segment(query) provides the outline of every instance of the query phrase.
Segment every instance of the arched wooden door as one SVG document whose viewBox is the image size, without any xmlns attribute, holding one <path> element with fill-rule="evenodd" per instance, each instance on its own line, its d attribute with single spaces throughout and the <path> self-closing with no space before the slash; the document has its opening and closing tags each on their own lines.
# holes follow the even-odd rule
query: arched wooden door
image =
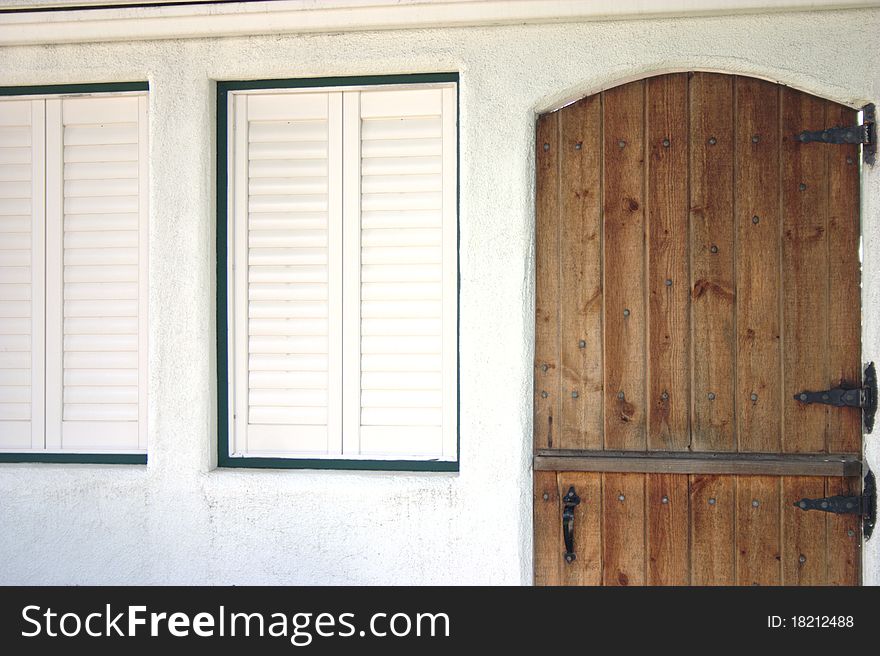
<svg viewBox="0 0 880 656">
<path fill-rule="evenodd" d="M 534 499 L 536 583 L 600 585 L 717 584 L 858 584 L 862 524 L 856 515 L 800 510 L 797 500 L 860 493 L 861 416 L 858 408 L 803 403 L 793 398 L 801 391 L 860 386 L 859 146 L 799 142 L 799 132 L 857 123 L 857 111 L 783 86 L 751 78 L 705 73 L 680 73 L 649 78 L 607 90 L 540 117 L 537 126 L 537 284 L 534 409 Z M 568 519 L 573 545 L 566 547 L 563 526 Z M 580 503 L 564 498 L 572 487 Z"/>
</svg>

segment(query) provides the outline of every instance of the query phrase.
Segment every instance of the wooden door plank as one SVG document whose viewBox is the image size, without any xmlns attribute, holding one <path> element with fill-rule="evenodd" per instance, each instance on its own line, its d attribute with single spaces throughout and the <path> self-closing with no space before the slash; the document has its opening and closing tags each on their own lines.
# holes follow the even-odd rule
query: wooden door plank
<svg viewBox="0 0 880 656">
<path fill-rule="evenodd" d="M 645 306 L 644 263 L 645 246 L 644 215 L 644 164 L 645 150 L 644 129 L 645 81 L 638 81 L 603 92 L 604 195 L 603 200 L 604 221 L 605 313 L 605 447 L 610 449 L 641 450 L 646 448 L 645 424 Z"/>
<path fill-rule="evenodd" d="M 860 232 L 860 196 L 859 153 L 857 145 L 825 146 L 829 203 L 828 228 L 828 330 L 829 340 L 828 349 L 829 385 L 859 386 L 861 379 L 861 340 L 860 331 L 861 311 L 859 246 Z M 829 453 L 861 453 L 861 413 L 854 409 L 836 409 L 828 412 L 827 443 Z M 827 102 L 826 121 L 828 126 L 848 126 L 857 124 L 857 112 L 835 103 Z"/>
<path fill-rule="evenodd" d="M 648 355 L 647 436 L 648 448 L 654 450 L 686 450 L 689 444 L 690 386 L 689 302 L 688 225 L 688 178 L 685 174 L 688 164 L 688 75 L 683 73 L 648 78 L 646 91 L 647 197 L 648 318 L 647 351 Z"/>
<path fill-rule="evenodd" d="M 560 110 L 561 206 L 560 263 L 560 336 L 561 378 L 558 438 L 557 443 L 560 448 L 602 448 L 603 414 L 601 226 L 601 101 L 597 94 Z"/>
<path fill-rule="evenodd" d="M 541 115 L 538 121 L 536 137 L 536 295 L 535 318 L 534 411 L 534 447 L 554 447 L 554 422 L 558 418 L 560 377 L 559 370 L 559 323 L 558 319 L 559 295 L 559 164 L 558 149 L 559 113 Z"/>
<path fill-rule="evenodd" d="M 733 76 L 708 73 L 694 73 L 690 81 L 690 235 L 693 371 L 692 450 L 697 451 L 736 451 L 733 373 L 735 369 L 734 278 L 734 226 L 732 213 L 734 180 L 733 139 Z M 709 391 L 715 394 L 714 400 L 708 400 Z"/>
<path fill-rule="evenodd" d="M 781 579 L 780 562 L 780 477 L 736 476 L 735 534 L 736 554 L 736 584 L 741 585 L 778 585 Z"/>
<path fill-rule="evenodd" d="M 859 586 L 860 579 L 861 518 L 855 515 L 839 515 L 828 513 L 823 513 L 826 524 L 826 551 L 825 560 L 827 567 L 827 584 L 838 586 Z M 846 495 L 857 495 L 861 493 L 861 486 L 859 478 L 853 477 L 848 478 L 828 477 L 825 482 L 825 496 Z"/>
<path fill-rule="evenodd" d="M 774 452 L 779 450 L 781 430 L 780 388 L 781 368 L 780 325 L 780 256 L 779 243 L 781 222 L 779 200 L 779 93 L 777 85 L 755 79 L 736 77 L 736 96 L 737 119 L 735 140 L 736 180 L 734 203 L 736 234 L 736 319 L 737 333 L 736 376 L 738 447 L 740 451 Z"/>
<path fill-rule="evenodd" d="M 734 476 L 692 475 L 689 479 L 690 516 L 691 528 L 690 572 L 692 585 L 733 585 L 735 581 L 735 546 L 734 542 L 735 512 L 735 480 Z"/>
<path fill-rule="evenodd" d="M 645 477 L 641 474 L 625 474 L 609 473 L 602 475 L 603 499 L 603 521 L 602 525 L 603 547 L 603 584 L 611 586 L 645 585 Z"/>
<path fill-rule="evenodd" d="M 646 474 L 647 553 L 646 580 L 647 585 L 689 585 L 689 523 L 688 475 Z"/>
<path fill-rule="evenodd" d="M 562 585 L 596 586 L 602 584 L 602 500 L 601 475 L 596 473 L 558 472 L 557 483 L 558 496 L 562 499 L 572 485 L 580 498 L 580 504 L 575 508 L 574 539 L 575 560 L 570 563 L 562 562 L 560 580 Z M 561 521 L 562 504 L 560 506 L 560 514 L 557 518 L 557 531 L 564 552 L 564 540 L 562 540 Z"/>
<path fill-rule="evenodd" d="M 829 274 L 827 232 L 828 186 L 826 176 L 824 144 L 801 144 L 795 137 L 801 130 L 823 130 L 826 124 L 824 100 L 787 88 L 782 88 L 781 131 L 783 234 L 783 280 L 784 292 L 783 315 L 783 343 L 784 367 L 782 452 L 821 452 L 826 450 L 825 430 L 827 422 L 828 406 L 817 404 L 806 405 L 793 400 L 794 395 L 801 391 L 827 389 L 830 382 L 827 367 L 828 341 L 828 306 L 826 292 Z"/>
<path fill-rule="evenodd" d="M 564 564 L 561 529 L 561 503 L 558 491 L 556 472 L 535 472 L 533 501 L 534 519 L 534 573 L 536 585 L 561 585 L 561 572 Z"/>
<path fill-rule="evenodd" d="M 805 498 L 820 498 L 825 496 L 825 479 L 820 477 L 783 477 L 782 482 L 782 585 L 824 585 L 826 581 L 826 524 L 825 513 L 814 511 L 804 511 L 794 505 L 798 500 Z"/>
</svg>

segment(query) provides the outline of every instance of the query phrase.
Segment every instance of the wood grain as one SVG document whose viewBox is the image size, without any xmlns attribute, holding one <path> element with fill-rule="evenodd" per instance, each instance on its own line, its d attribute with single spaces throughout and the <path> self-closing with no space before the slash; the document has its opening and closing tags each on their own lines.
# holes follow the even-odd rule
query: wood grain
<svg viewBox="0 0 880 656">
<path fill-rule="evenodd" d="M 853 515 L 822 514 L 825 515 L 826 529 L 826 579 L 828 585 L 843 586 L 855 586 L 860 584 L 860 550 L 862 534 L 860 517 Z M 861 493 L 861 482 L 859 478 L 827 478 L 824 496 L 847 495 L 857 495 Z"/>
<path fill-rule="evenodd" d="M 561 136 L 560 143 L 561 171 L 560 298 L 565 300 L 560 304 L 561 397 L 557 445 L 561 448 L 601 448 L 603 427 L 601 222 L 601 102 L 599 96 L 592 96 L 560 110 Z"/>
<path fill-rule="evenodd" d="M 688 477 L 684 475 L 660 474 L 646 474 L 646 536 L 647 546 L 646 585 L 662 586 L 669 585 L 689 585 L 689 512 Z"/>
<path fill-rule="evenodd" d="M 604 260 L 605 272 L 605 448 L 643 450 L 646 446 L 645 423 L 645 305 L 644 262 L 645 258 L 644 173 L 645 142 L 644 133 L 645 81 L 638 81 L 603 92 L 604 152 Z"/>
<path fill-rule="evenodd" d="M 686 450 L 689 444 L 690 386 L 689 266 L 688 261 L 689 241 L 683 237 L 688 234 L 688 178 L 681 173 L 688 168 L 688 74 L 677 74 L 649 78 L 646 89 L 647 197 L 647 236 L 648 323 L 647 346 L 648 361 L 647 448 L 655 450 Z"/>
<path fill-rule="evenodd" d="M 558 113 L 542 115 L 537 123 L 536 146 L 537 187 L 536 192 L 536 296 L 535 319 L 534 406 L 534 447 L 554 447 L 554 420 L 558 423 L 560 378 L 559 367 L 559 254 L 558 250 L 560 204 L 559 200 Z"/>
<path fill-rule="evenodd" d="M 561 529 L 561 503 L 557 485 L 557 472 L 535 472 L 534 477 L 533 509 L 534 525 L 534 576 L 536 585 L 561 585 L 561 571 L 564 564 Z"/>
<path fill-rule="evenodd" d="M 829 272 L 827 235 L 828 189 L 826 177 L 824 144 L 801 144 L 795 137 L 801 130 L 822 130 L 825 125 L 825 102 L 812 96 L 783 87 L 781 128 L 782 184 L 783 227 L 784 325 L 784 358 L 782 450 L 788 452 L 820 452 L 826 449 L 826 429 L 829 407 L 819 404 L 806 405 L 793 400 L 794 395 L 803 390 L 826 390 L 830 382 L 827 365 L 828 343 L 828 300 L 826 292 Z"/>
<path fill-rule="evenodd" d="M 562 560 L 560 580 L 562 585 L 602 585 L 602 495 L 600 474 L 569 472 L 559 472 L 557 479 L 560 498 L 573 486 L 581 501 L 575 509 L 574 532 L 574 547 L 576 558 L 571 564 Z M 564 546 L 561 530 L 561 516 L 562 506 L 560 506 L 559 526 L 560 544 L 564 552 Z"/>
<path fill-rule="evenodd" d="M 690 567 L 691 585 L 733 585 L 735 581 L 735 478 L 731 476 L 695 475 L 689 477 L 690 521 L 691 544 Z"/>
<path fill-rule="evenodd" d="M 780 477 L 737 476 L 736 481 L 735 530 L 736 558 L 736 585 L 779 585 L 781 581 L 780 555 Z"/>
<path fill-rule="evenodd" d="M 735 369 L 733 187 L 734 183 L 733 134 L 733 76 L 695 72 L 690 81 L 690 206 L 691 312 L 693 351 L 693 392 L 692 447 L 693 451 L 735 451 L 734 373 Z M 716 395 L 712 402 L 707 398 L 710 391 Z"/>
<path fill-rule="evenodd" d="M 603 475 L 603 584 L 613 586 L 645 585 L 645 476 L 640 474 L 621 474 L 609 473 Z"/>
<path fill-rule="evenodd" d="M 736 189 L 734 204 L 736 235 L 736 315 L 737 337 L 736 371 L 738 446 L 740 451 L 773 452 L 779 450 L 781 433 L 780 382 L 781 373 L 780 292 L 781 287 L 779 238 L 781 222 L 779 200 L 779 91 L 776 85 L 758 80 L 736 77 L 737 122 L 735 139 Z"/>
<path fill-rule="evenodd" d="M 781 502 L 782 522 L 782 585 L 824 585 L 826 581 L 826 565 L 825 542 L 826 521 L 823 512 L 801 510 L 794 505 L 796 501 L 805 498 L 820 498 L 825 496 L 825 480 L 820 477 L 783 477 L 782 482 L 782 498 Z"/>
<path fill-rule="evenodd" d="M 825 146 L 829 204 L 828 225 L 828 279 L 826 287 L 828 298 L 828 382 L 830 386 L 845 386 L 858 387 L 861 381 L 860 288 L 860 265 L 858 257 L 860 235 L 859 208 L 859 151 L 856 145 Z M 827 451 L 834 453 L 861 453 L 861 413 L 854 409 L 839 409 L 827 413 Z M 848 126 L 857 124 L 857 113 L 853 110 L 828 101 L 826 111 L 826 124 Z"/>
</svg>

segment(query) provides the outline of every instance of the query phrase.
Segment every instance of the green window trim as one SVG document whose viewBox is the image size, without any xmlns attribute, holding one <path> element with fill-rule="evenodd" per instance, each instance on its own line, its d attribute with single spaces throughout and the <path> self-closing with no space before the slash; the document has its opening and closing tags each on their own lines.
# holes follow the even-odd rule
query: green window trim
<svg viewBox="0 0 880 656">
<path fill-rule="evenodd" d="M 18 452 L 0 451 L 0 464 L 26 463 L 85 464 L 143 465 L 148 463 L 148 454 L 47 452 L 43 451 Z M 98 93 L 116 93 L 138 91 L 149 91 L 149 81 L 132 81 L 126 82 L 60 84 L 0 87 L 0 97 L 23 96 L 85 94 Z"/>
<path fill-rule="evenodd" d="M 218 468 L 343 470 L 372 471 L 460 472 L 461 454 L 460 415 L 460 298 L 461 282 L 460 259 L 460 77 L 458 72 L 441 73 L 400 74 L 368 76 L 218 81 L 216 97 L 216 206 L 217 214 L 216 237 L 216 280 L 217 384 Z M 227 237 L 228 216 L 227 211 L 229 185 L 228 176 L 228 94 L 232 91 L 260 89 L 311 88 L 440 83 L 451 82 L 456 83 L 456 156 L 458 160 L 456 168 L 456 311 L 456 338 L 456 459 L 452 461 L 426 460 L 401 460 L 325 458 L 235 457 L 229 456 L 229 389 L 227 279 L 228 244 Z"/>
</svg>

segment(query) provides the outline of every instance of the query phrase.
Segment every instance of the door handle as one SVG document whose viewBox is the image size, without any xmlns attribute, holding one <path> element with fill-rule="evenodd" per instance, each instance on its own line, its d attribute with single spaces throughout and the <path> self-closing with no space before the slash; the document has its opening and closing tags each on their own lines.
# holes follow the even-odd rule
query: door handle
<svg viewBox="0 0 880 656">
<path fill-rule="evenodd" d="M 566 562 L 570 564 L 576 559 L 576 555 L 574 551 L 574 511 L 576 507 L 580 503 L 580 499 L 575 490 L 574 486 L 570 486 L 569 490 L 562 499 L 564 506 L 562 514 L 562 527 L 565 550 L 564 558 Z"/>
</svg>

